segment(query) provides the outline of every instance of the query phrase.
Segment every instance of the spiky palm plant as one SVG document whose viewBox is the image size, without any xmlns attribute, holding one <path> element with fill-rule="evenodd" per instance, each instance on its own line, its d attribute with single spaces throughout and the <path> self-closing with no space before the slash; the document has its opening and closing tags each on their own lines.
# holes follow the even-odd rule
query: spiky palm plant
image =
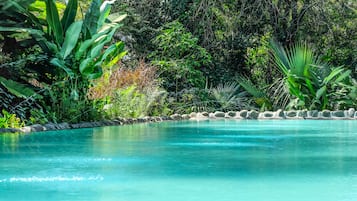
<svg viewBox="0 0 357 201">
<path fill-rule="evenodd" d="M 348 97 L 353 98 L 351 93 L 354 87 L 351 81 L 350 70 L 346 70 L 342 67 L 333 67 L 328 64 L 321 61 L 306 44 L 299 43 L 289 49 L 285 49 L 278 43 L 272 40 L 270 44 L 272 51 L 272 56 L 275 63 L 278 68 L 283 75 L 283 79 L 287 86 L 291 95 L 295 97 L 295 99 L 290 101 L 289 107 L 300 109 L 302 108 L 315 109 L 324 109 L 334 107 L 335 102 L 331 102 L 336 94 L 336 86 L 344 88 L 345 92 L 339 99 L 339 101 L 347 100 Z"/>
</svg>

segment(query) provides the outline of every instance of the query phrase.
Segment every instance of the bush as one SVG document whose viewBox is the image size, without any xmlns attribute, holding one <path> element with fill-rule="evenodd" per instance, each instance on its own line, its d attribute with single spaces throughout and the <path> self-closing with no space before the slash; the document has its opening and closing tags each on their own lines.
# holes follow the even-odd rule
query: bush
<svg viewBox="0 0 357 201">
<path fill-rule="evenodd" d="M 16 115 L 15 114 L 11 114 L 6 111 L 7 110 L 2 110 L 2 114 L 0 114 L 0 128 L 19 128 L 24 126 L 24 123 L 19 119 L 21 118 L 16 117 Z"/>
<path fill-rule="evenodd" d="M 158 80 L 157 79 L 157 72 L 155 67 L 144 62 L 144 60 L 140 60 L 135 68 L 132 69 L 124 66 L 123 64 L 119 64 L 114 71 L 109 71 L 105 72 L 103 77 L 97 80 L 94 85 L 89 91 L 89 98 L 98 102 L 103 102 L 104 115 L 109 118 L 122 117 L 141 117 L 149 115 L 160 115 L 169 114 L 170 112 L 165 102 L 166 98 L 166 91 L 160 89 Z"/>
<path fill-rule="evenodd" d="M 161 32 L 153 41 L 156 46 L 157 50 L 153 52 L 150 56 L 152 63 L 159 67 L 159 74 L 163 81 L 163 87 L 170 92 L 178 92 L 184 89 L 193 87 L 198 88 L 204 88 L 207 74 L 207 69 L 211 64 L 211 55 L 202 47 L 198 45 L 198 39 L 193 36 L 190 32 L 188 32 L 180 22 L 174 21 L 163 26 Z"/>
</svg>

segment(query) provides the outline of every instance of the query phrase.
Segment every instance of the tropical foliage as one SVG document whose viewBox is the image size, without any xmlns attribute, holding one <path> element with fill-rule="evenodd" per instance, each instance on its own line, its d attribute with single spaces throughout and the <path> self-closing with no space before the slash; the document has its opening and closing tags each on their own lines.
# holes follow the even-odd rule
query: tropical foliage
<svg viewBox="0 0 357 201">
<path fill-rule="evenodd" d="M 2 0 L 0 4 L 0 107 L 2 120 L 6 119 L 19 125 L 52 122 L 73 122 L 88 121 L 121 116 L 134 117 L 203 111 L 253 109 L 267 110 L 286 109 L 345 109 L 357 106 L 357 88 L 356 84 L 357 66 L 356 58 L 357 2 L 350 0 L 292 0 L 223 1 L 219 0 L 172 0 L 168 1 L 154 0 L 84 0 Z"/>
<path fill-rule="evenodd" d="M 86 98 L 88 89 L 92 80 L 101 77 L 103 73 L 103 68 L 109 68 L 125 55 L 124 46 L 122 42 L 111 43 L 114 34 L 121 25 L 120 21 L 124 19 L 126 15 L 110 15 L 111 6 L 108 1 L 93 0 L 83 20 L 78 15 L 78 0 L 69 0 L 62 14 L 58 7 L 63 4 L 57 3 L 53 0 L 38 1 L 19 1 L 7 0 L 2 3 L 3 18 L 11 20 L 1 20 L 1 34 L 5 38 L 4 47 L 14 40 L 18 46 L 27 49 L 35 48 L 34 53 L 27 56 L 24 66 L 20 71 L 14 71 L 10 65 L 6 65 L 6 70 L 7 77 L 0 77 L 2 84 L 8 92 L 21 99 L 34 99 L 42 105 L 47 112 L 52 113 L 59 119 L 69 121 L 78 121 L 88 119 L 92 116 L 93 104 Z M 21 75 L 13 75 L 21 71 Z M 23 79 L 19 81 L 12 78 Z"/>
</svg>

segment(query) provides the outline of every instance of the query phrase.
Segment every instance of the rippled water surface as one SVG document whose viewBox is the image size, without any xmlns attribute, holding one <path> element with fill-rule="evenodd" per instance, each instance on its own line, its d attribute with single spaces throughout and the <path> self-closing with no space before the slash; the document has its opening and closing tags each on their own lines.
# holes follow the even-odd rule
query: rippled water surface
<svg viewBox="0 0 357 201">
<path fill-rule="evenodd" d="M 171 122 L 152 124 L 142 124 L 118 127 L 111 127 L 26 134 L 0 134 L 0 200 L 24 200 L 28 201 L 57 200 L 76 200 L 95 201 L 99 200 L 132 201 L 243 201 L 357 201 L 357 121 L 251 121 L 213 121 L 191 122 Z"/>
</svg>

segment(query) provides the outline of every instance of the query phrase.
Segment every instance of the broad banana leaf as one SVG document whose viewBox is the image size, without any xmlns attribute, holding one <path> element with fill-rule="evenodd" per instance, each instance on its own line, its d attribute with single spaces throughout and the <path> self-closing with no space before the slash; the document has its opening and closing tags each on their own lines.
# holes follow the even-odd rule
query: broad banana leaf
<svg viewBox="0 0 357 201">
<path fill-rule="evenodd" d="M 66 32 L 66 33 L 63 45 L 61 49 L 61 55 L 63 59 L 66 59 L 69 54 L 70 56 L 70 54 L 77 44 L 80 34 L 83 21 L 78 21 L 71 24 Z"/>
<path fill-rule="evenodd" d="M 53 65 L 57 67 L 58 67 L 66 72 L 68 76 L 73 78 L 75 74 L 74 73 L 71 69 L 67 67 L 63 60 L 61 60 L 57 58 L 54 58 L 49 62 Z"/>
<path fill-rule="evenodd" d="M 100 17 L 101 13 L 100 12 L 101 0 L 93 0 L 88 11 L 85 16 L 83 30 L 83 34 L 85 39 L 89 39 L 93 37 L 92 36 L 96 34 L 98 30 L 98 21 Z"/>
<path fill-rule="evenodd" d="M 78 0 L 69 0 L 67 4 L 66 9 L 65 8 L 64 14 L 61 20 L 61 23 L 63 27 L 63 31 L 64 30 L 66 31 L 75 20 L 77 12 L 78 6 Z"/>
<path fill-rule="evenodd" d="M 59 18 L 58 10 L 54 1 L 55 0 L 45 0 L 46 4 L 46 17 L 48 25 L 49 25 L 50 31 L 52 31 L 55 39 L 57 43 L 59 45 L 63 43 L 63 30 L 60 19 Z"/>
<path fill-rule="evenodd" d="M 32 89 L 29 87 L 25 85 L 12 80 L 10 80 L 0 76 L 0 83 L 11 93 L 16 96 L 20 98 L 25 98 L 33 97 L 38 99 L 42 98 L 42 96 L 38 94 Z"/>
</svg>

